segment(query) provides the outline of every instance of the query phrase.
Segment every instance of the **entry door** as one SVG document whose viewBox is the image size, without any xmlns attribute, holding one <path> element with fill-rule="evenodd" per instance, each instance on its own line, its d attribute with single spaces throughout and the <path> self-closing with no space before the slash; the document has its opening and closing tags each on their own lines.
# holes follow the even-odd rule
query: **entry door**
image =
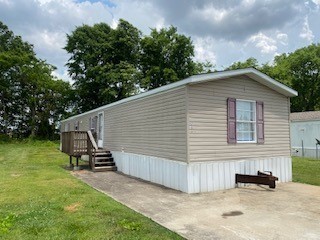
<svg viewBox="0 0 320 240">
<path fill-rule="evenodd" d="M 103 141 L 104 125 L 104 113 L 102 112 L 98 114 L 98 129 L 97 133 L 98 143 L 98 147 L 102 148 L 103 146 Z"/>
</svg>

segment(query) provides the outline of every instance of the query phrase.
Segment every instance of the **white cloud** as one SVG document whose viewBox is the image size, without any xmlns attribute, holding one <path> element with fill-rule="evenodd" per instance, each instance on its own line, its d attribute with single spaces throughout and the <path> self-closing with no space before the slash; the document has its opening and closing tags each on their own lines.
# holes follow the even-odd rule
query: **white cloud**
<svg viewBox="0 0 320 240">
<path fill-rule="evenodd" d="M 37 37 L 41 38 L 39 40 L 43 43 L 43 47 L 47 48 L 56 49 L 62 49 L 65 45 L 66 42 L 64 41 L 66 40 L 65 35 L 63 32 L 50 32 L 47 30 L 43 30 L 43 31 L 39 33 Z"/>
<path fill-rule="evenodd" d="M 126 20 L 142 31 L 143 34 L 149 34 L 151 28 L 156 28 L 157 25 L 166 26 L 163 21 L 163 16 L 160 15 L 158 9 L 154 6 L 153 1 L 145 0 L 113 0 L 116 7 L 112 9 L 112 13 L 115 19 L 118 20 L 122 18 Z"/>
<path fill-rule="evenodd" d="M 197 37 L 197 38 L 194 39 L 195 53 L 195 60 L 200 62 L 204 62 L 208 61 L 212 63 L 212 64 L 216 64 L 216 56 L 214 52 L 214 39 L 210 37 L 202 38 Z"/>
<path fill-rule="evenodd" d="M 163 0 L 31 0 L 0 0 L 0 13 L 1 19 L 16 35 L 21 35 L 23 39 L 33 44 L 39 57 L 58 67 L 56 75 L 63 79 L 69 79 L 65 65 L 69 57 L 63 48 L 66 42 L 66 34 L 70 34 L 78 26 L 85 24 L 92 25 L 96 23 L 104 22 L 115 28 L 120 17 L 127 20 L 145 34 L 149 34 L 151 28 L 158 29 L 172 25 L 178 28 L 178 32 L 191 37 L 195 47 L 195 60 L 200 61 L 209 61 L 215 63 L 220 70 L 236 61 L 242 61 L 250 57 L 255 57 L 260 62 L 270 61 L 275 54 L 293 51 L 297 48 L 304 46 L 312 41 L 320 39 L 320 31 L 318 27 L 318 19 L 320 19 L 320 0 L 240 0 L 227 0 L 223 1 L 215 0 L 194 0 L 186 1 L 183 5 L 181 1 Z"/>
<path fill-rule="evenodd" d="M 119 21 L 114 19 L 113 19 L 110 25 L 110 26 L 112 29 L 116 29 L 119 23 Z"/>
<path fill-rule="evenodd" d="M 0 0 L 0 3 L 3 4 L 7 5 L 8 6 L 12 5 L 12 2 L 9 0 Z"/>
<path fill-rule="evenodd" d="M 6 4 L 7 0 L 0 0 L 0 12 L 1 20 L 13 30 L 15 34 L 22 36 L 24 40 L 33 44 L 38 57 L 45 60 L 49 63 L 54 65 L 59 69 L 54 73 L 64 79 L 70 79 L 65 73 L 65 64 L 68 58 L 66 51 L 62 49 L 66 43 L 66 34 L 70 34 L 78 26 L 85 24 L 92 25 L 101 22 L 111 23 L 113 18 L 108 7 L 101 2 L 77 2 L 74 0 L 20 0 L 10 1 L 10 6 Z"/>
<path fill-rule="evenodd" d="M 163 18 L 161 18 L 156 22 L 155 27 L 159 32 L 160 29 L 165 27 L 165 19 Z"/>
<path fill-rule="evenodd" d="M 201 18 L 206 21 L 213 21 L 217 23 L 221 22 L 223 20 L 228 17 L 230 11 L 229 11 L 226 9 L 219 9 L 215 7 L 213 3 L 212 3 L 210 4 L 209 4 L 200 9 L 199 8 L 195 9 L 194 8 L 191 14 L 192 14 L 194 18 Z"/>
<path fill-rule="evenodd" d="M 314 37 L 314 35 L 312 31 L 309 26 L 309 24 L 308 17 L 305 17 L 305 18 L 302 30 L 299 36 L 304 39 L 305 39 L 311 43 L 313 41 Z"/>
<path fill-rule="evenodd" d="M 74 82 L 70 77 L 68 73 L 67 69 L 65 69 L 62 74 L 58 71 L 54 70 L 56 71 L 53 71 L 53 76 L 58 77 L 56 78 L 61 79 L 65 81 L 69 81 L 72 85 Z"/>
<path fill-rule="evenodd" d="M 276 35 L 276 37 L 282 45 L 286 45 L 284 46 L 288 45 L 288 35 L 284 33 L 278 32 Z"/>
<path fill-rule="evenodd" d="M 249 6 L 249 7 L 254 5 L 256 1 L 254 0 L 243 0 L 241 4 L 241 5 L 245 6 Z"/>
<path fill-rule="evenodd" d="M 275 53 L 277 50 L 276 41 L 270 37 L 269 37 L 264 34 L 260 32 L 261 33 L 256 34 L 252 36 L 248 39 L 248 42 L 251 43 L 255 44 L 255 48 L 256 46 L 259 50 L 260 48 L 261 53 L 267 54 L 271 53 Z"/>
</svg>

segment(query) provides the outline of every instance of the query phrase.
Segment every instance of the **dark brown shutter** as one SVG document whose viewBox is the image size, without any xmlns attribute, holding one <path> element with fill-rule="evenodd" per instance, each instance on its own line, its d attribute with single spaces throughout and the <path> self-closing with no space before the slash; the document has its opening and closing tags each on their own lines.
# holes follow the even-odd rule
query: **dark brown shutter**
<svg viewBox="0 0 320 240">
<path fill-rule="evenodd" d="M 227 101 L 227 142 L 230 143 L 236 143 L 236 99 L 234 98 L 228 98 Z"/>
<path fill-rule="evenodd" d="M 257 101 L 256 104 L 256 112 L 257 120 L 256 118 L 257 126 L 257 143 L 264 143 L 264 103 L 260 101 Z"/>
</svg>

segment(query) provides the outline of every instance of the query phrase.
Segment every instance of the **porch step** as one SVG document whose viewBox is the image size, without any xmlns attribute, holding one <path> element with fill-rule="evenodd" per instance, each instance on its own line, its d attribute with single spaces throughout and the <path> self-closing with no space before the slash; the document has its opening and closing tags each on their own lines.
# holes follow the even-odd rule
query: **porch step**
<svg viewBox="0 0 320 240">
<path fill-rule="evenodd" d="M 102 149 L 97 149 L 93 155 L 93 156 L 95 159 L 95 165 L 93 170 L 94 172 L 111 171 L 117 171 L 117 166 L 116 168 L 114 160 L 110 151 Z"/>
<path fill-rule="evenodd" d="M 96 165 L 101 165 L 99 166 L 103 165 L 110 166 L 115 166 L 115 162 L 111 161 L 113 162 L 95 162 Z"/>
<path fill-rule="evenodd" d="M 117 171 L 117 167 L 115 166 L 101 166 L 99 167 L 95 167 L 94 172 L 111 171 Z"/>
<path fill-rule="evenodd" d="M 96 154 L 103 153 L 110 153 L 110 151 L 103 149 L 98 149 L 94 152 L 96 152 Z"/>
<path fill-rule="evenodd" d="M 98 153 L 93 154 L 95 153 L 92 154 L 97 157 L 98 156 L 103 156 L 110 157 L 113 155 L 109 152 L 96 152 Z"/>
<path fill-rule="evenodd" d="M 100 157 L 95 157 L 95 161 L 98 162 L 104 162 L 105 161 L 106 162 L 113 161 L 113 157 L 109 157 L 104 156 Z"/>
</svg>

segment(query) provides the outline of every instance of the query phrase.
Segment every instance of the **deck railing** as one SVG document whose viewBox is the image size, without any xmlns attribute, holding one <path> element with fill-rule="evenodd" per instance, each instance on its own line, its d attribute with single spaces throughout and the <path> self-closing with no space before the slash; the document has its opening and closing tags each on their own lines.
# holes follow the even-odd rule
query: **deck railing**
<svg viewBox="0 0 320 240">
<path fill-rule="evenodd" d="M 70 131 L 68 132 L 62 132 L 62 152 L 63 152 L 69 155 L 69 156 L 80 157 L 83 155 L 87 154 L 87 132 L 85 131 Z"/>
<path fill-rule="evenodd" d="M 89 155 L 89 162 L 90 166 L 94 171 L 95 165 L 95 160 L 96 150 L 98 150 L 98 147 L 95 140 L 94 134 L 90 131 L 71 131 L 67 132 L 62 132 L 62 151 L 70 156 L 70 158 L 75 157 L 77 158 L 77 164 L 78 162 L 78 158 L 79 158 L 83 155 Z M 71 159 L 70 162 L 72 161 Z"/>
</svg>

